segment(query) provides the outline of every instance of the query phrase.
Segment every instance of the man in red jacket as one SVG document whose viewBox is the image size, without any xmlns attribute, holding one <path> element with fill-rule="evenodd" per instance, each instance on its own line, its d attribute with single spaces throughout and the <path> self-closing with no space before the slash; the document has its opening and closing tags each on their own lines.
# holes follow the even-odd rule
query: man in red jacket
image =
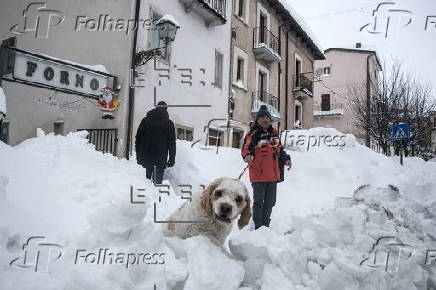
<svg viewBox="0 0 436 290">
<path fill-rule="evenodd" d="M 262 105 L 257 113 L 255 121 L 250 130 L 245 137 L 241 153 L 245 163 L 249 163 L 249 175 L 253 190 L 253 219 L 256 229 L 262 226 L 269 226 L 272 209 L 276 201 L 276 196 L 277 182 L 283 181 L 280 170 L 280 163 L 285 164 L 290 168 L 292 165 L 290 156 L 285 152 L 281 144 L 277 130 L 271 126 L 271 116 L 265 105 Z"/>
</svg>

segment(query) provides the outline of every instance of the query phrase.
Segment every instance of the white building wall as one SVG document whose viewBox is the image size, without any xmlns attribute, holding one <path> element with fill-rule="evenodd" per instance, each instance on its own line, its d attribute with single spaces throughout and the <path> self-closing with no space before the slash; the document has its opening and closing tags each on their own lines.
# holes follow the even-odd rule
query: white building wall
<svg viewBox="0 0 436 290">
<path fill-rule="evenodd" d="M 169 73 L 155 70 L 153 59 L 137 70 L 142 74 L 138 77 L 146 80 L 142 82 L 136 81 L 146 86 L 135 89 L 133 133 L 132 142 L 134 144 L 136 132 L 140 122 L 147 112 L 154 107 L 154 88 L 156 88 L 157 94 L 156 102 L 163 100 L 169 105 L 212 105 L 208 107 L 169 107 L 168 112 L 172 121 L 176 124 L 192 127 L 194 131 L 194 141 L 201 139 L 204 144 L 206 135 L 203 130 L 210 120 L 215 118 L 227 119 L 227 111 L 229 91 L 230 42 L 231 32 L 230 25 L 231 1 L 227 1 L 227 23 L 219 26 L 206 26 L 204 19 L 193 11 L 187 13 L 182 3 L 178 1 L 142 0 L 141 5 L 141 14 L 140 19 L 151 19 L 150 9 L 156 9 L 159 14 L 171 14 L 181 27 L 177 32 L 175 41 L 171 43 L 171 55 L 169 65 L 158 61 L 158 68 L 169 69 Z M 215 73 L 215 49 L 224 54 L 223 65 L 223 75 L 222 88 L 218 88 L 213 85 Z M 141 27 L 138 34 L 138 50 L 147 49 L 150 34 L 148 30 Z M 181 74 L 188 74 L 188 72 L 178 70 L 187 68 L 192 69 L 192 85 L 181 83 L 182 80 L 189 81 L 185 78 L 181 78 Z M 159 74 L 167 74 L 170 78 L 159 77 Z M 217 125 L 224 121 L 211 123 Z M 205 81 L 204 87 L 200 82 Z"/>
</svg>

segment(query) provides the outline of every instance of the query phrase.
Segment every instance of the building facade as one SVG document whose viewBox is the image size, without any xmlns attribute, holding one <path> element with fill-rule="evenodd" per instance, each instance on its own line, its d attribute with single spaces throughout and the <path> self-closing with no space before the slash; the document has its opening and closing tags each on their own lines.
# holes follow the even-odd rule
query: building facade
<svg viewBox="0 0 436 290">
<path fill-rule="evenodd" d="M 26 74 L 33 69 L 46 84 L 41 85 L 31 80 L 19 82 L 14 73 L 2 70 L 9 65 L 4 60 L 1 64 L 2 80 L 1 86 L 6 96 L 8 111 L 1 132 L 1 139 L 12 146 L 37 135 L 37 128 L 63 135 L 83 129 L 90 131 L 89 139 L 98 150 L 110 152 L 120 157 L 128 157 L 133 154 L 136 132 L 142 118 L 161 101 L 167 102 L 170 118 L 175 122 L 177 139 L 211 145 L 241 147 L 242 139 L 260 106 L 266 104 L 274 118 L 274 125 L 278 130 L 313 127 L 313 81 L 314 61 L 325 58 L 315 38 L 302 20 L 284 0 L 188 0 L 166 1 L 153 0 L 105 1 L 70 1 L 62 0 L 43 3 L 9 2 L 2 4 L 0 37 L 7 47 L 25 51 L 27 56 L 38 60 L 35 65 L 22 61 L 21 73 Z M 121 105 L 112 118 L 104 118 L 98 103 L 99 92 L 104 86 L 121 88 L 117 95 Z M 86 93 L 66 89 L 67 82 L 78 84 L 80 78 L 87 80 L 89 74 L 93 85 Z M 173 40 L 161 36 L 163 22 L 169 22 L 177 29 Z M 71 79 L 65 79 L 66 72 Z"/>
<path fill-rule="evenodd" d="M 138 79 L 143 78 L 142 85 L 135 89 L 132 141 L 140 122 L 147 112 L 154 107 L 160 101 L 165 101 L 168 105 L 168 112 L 175 125 L 177 138 L 194 142 L 200 140 L 201 144 L 225 146 L 226 142 L 227 103 L 229 95 L 230 35 L 230 27 L 231 3 L 225 0 L 219 1 L 182 0 L 178 1 L 141 0 L 140 19 L 150 19 L 153 25 L 162 17 L 171 19 L 179 26 L 174 41 L 167 44 L 160 42 L 157 29 L 140 28 L 138 32 L 137 52 L 159 49 L 160 55 L 137 67 Z"/>
<path fill-rule="evenodd" d="M 330 48 L 325 51 L 326 60 L 315 61 L 315 73 L 317 76 L 314 86 L 315 94 L 314 98 L 313 123 L 313 127 L 332 127 L 343 133 L 355 135 L 360 143 L 364 143 L 365 136 L 365 132 L 358 131 L 355 127 L 353 121 L 353 114 L 350 101 L 349 88 L 358 88 L 362 91 L 366 87 L 367 77 L 367 70 L 369 70 L 370 82 L 374 85 L 378 85 L 378 74 L 382 69 L 375 50 L 362 48 L 361 44 L 357 43 L 355 48 Z M 362 98 L 366 98 L 366 94 L 362 94 Z"/>
<path fill-rule="evenodd" d="M 127 107 L 126 100 L 128 93 L 130 58 L 132 47 L 132 33 L 127 33 L 121 29 L 116 30 L 113 24 L 102 25 L 103 15 L 107 15 L 106 20 L 112 19 L 112 23 L 118 19 L 127 20 L 132 18 L 133 8 L 133 1 L 97 0 L 91 6 L 89 1 L 81 0 L 72 2 L 67 0 L 49 1 L 42 3 L 30 3 L 26 1 L 2 1 L 0 13 L 0 39 L 19 49 L 33 54 L 22 54 L 15 52 L 16 67 L 14 72 L 4 75 L 1 85 L 5 94 L 8 111 L 6 117 L 3 121 L 2 139 L 10 145 L 15 145 L 25 140 L 36 136 L 38 127 L 48 133 L 52 132 L 63 135 L 82 129 L 92 130 L 94 141 L 106 142 L 101 150 L 122 156 L 125 148 Z M 66 81 L 74 82 L 72 71 L 85 78 L 92 72 L 87 69 L 104 71 L 116 78 L 122 89 L 118 93 L 121 104 L 113 119 L 102 119 L 102 114 L 97 100 L 89 94 L 66 93 L 67 90 L 55 90 L 49 87 L 66 88 Z M 29 77 L 35 77 L 35 81 L 29 80 L 22 82 L 16 81 L 17 74 L 25 72 Z M 46 77 L 47 86 L 34 86 L 38 78 Z M 20 68 L 18 60 L 25 56 L 28 67 Z M 62 71 L 70 72 L 69 79 L 58 79 Z M 100 81 L 99 86 L 93 86 L 96 96 L 103 85 Z M 35 71 L 25 71 L 33 68 Z M 39 70 L 45 67 L 44 71 Z"/>
<path fill-rule="evenodd" d="M 299 128 L 308 128 L 312 127 L 313 85 L 313 68 L 314 60 L 324 59 L 324 55 L 312 34 L 302 20 L 285 1 L 272 0 L 264 1 L 233 0 L 232 27 L 231 60 L 230 68 L 232 93 L 229 104 L 231 129 L 229 133 L 229 146 L 239 148 L 242 144 L 242 137 L 248 129 L 253 118 L 261 105 L 265 104 L 271 113 L 274 121 L 273 126 L 280 130 Z"/>
</svg>

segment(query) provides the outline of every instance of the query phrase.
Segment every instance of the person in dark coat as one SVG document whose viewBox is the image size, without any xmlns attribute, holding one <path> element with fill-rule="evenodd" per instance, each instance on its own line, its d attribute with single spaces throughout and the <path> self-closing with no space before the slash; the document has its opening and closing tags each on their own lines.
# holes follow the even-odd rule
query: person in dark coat
<svg viewBox="0 0 436 290">
<path fill-rule="evenodd" d="M 262 105 L 257 113 L 255 121 L 244 139 L 244 143 L 242 147 L 241 154 L 245 162 L 249 164 L 249 175 L 253 190 L 253 219 L 256 229 L 262 226 L 269 226 L 272 209 L 275 204 L 276 200 L 277 183 L 283 181 L 284 175 L 281 165 L 286 165 L 290 168 L 292 165 L 290 156 L 286 153 L 281 144 L 277 130 L 271 126 L 272 118 L 265 105 Z"/>
<path fill-rule="evenodd" d="M 157 104 L 163 107 L 157 107 L 147 112 L 146 117 L 142 119 L 137 131 L 135 145 L 137 159 L 137 163 L 146 168 L 146 178 L 153 180 L 155 184 L 161 184 L 163 179 L 164 169 L 167 167 L 173 167 L 175 163 L 176 149 L 175 130 L 174 123 L 169 119 L 169 115 L 167 111 L 166 103 L 161 101 Z"/>
</svg>

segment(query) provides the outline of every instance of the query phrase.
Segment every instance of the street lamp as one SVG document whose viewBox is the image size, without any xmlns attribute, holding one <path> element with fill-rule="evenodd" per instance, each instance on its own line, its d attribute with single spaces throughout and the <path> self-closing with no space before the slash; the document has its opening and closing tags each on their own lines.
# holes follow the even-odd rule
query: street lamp
<svg viewBox="0 0 436 290">
<path fill-rule="evenodd" d="M 159 39 L 164 41 L 164 46 L 148 50 L 144 50 L 137 52 L 135 58 L 136 66 L 141 66 L 147 63 L 151 59 L 155 56 L 159 56 L 161 52 L 161 49 L 164 49 L 168 47 L 170 42 L 174 41 L 177 31 L 180 27 L 172 15 L 166 14 L 159 19 L 155 24 L 156 30 L 158 31 Z"/>
</svg>

